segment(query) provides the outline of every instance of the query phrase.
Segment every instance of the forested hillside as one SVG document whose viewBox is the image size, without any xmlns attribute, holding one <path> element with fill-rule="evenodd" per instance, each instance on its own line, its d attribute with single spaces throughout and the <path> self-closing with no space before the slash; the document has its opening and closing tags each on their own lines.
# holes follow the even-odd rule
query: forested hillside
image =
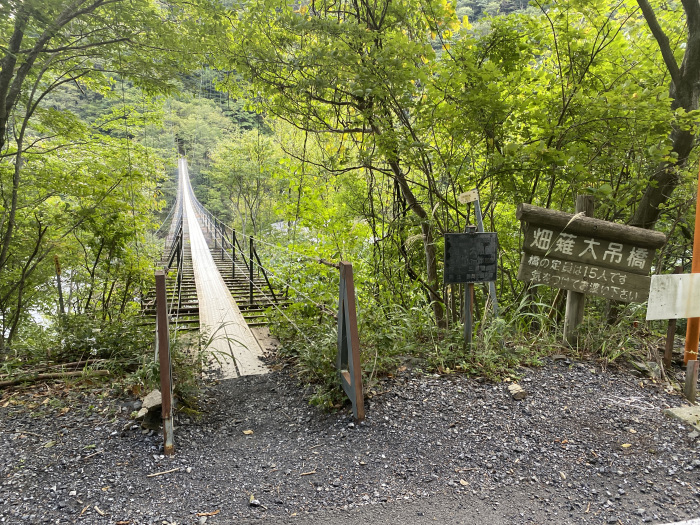
<svg viewBox="0 0 700 525">
<path fill-rule="evenodd" d="M 356 265 L 364 358 L 382 371 L 398 365 L 398 355 L 415 352 L 436 369 L 482 370 L 491 363 L 510 364 L 500 352 L 523 359 L 537 358 L 530 345 L 536 336 L 540 351 L 559 342 L 564 294 L 546 287 L 530 287 L 516 278 L 523 240 L 514 209 L 521 202 L 572 212 L 577 194 L 594 195 L 597 218 L 663 231 L 670 239 L 654 263 L 654 272 L 665 273 L 682 264 L 689 270 L 697 164 L 698 88 L 700 84 L 700 5 L 695 1 L 618 0 L 486 1 L 411 0 L 367 2 L 194 1 L 18 0 L 0 5 L 2 41 L 0 67 L 0 313 L 5 361 L 38 352 L 67 352 L 67 326 L 81 352 L 109 325 L 135 323 L 140 313 L 140 297 L 151 285 L 154 263 L 162 249 L 153 233 L 167 213 L 175 191 L 174 163 L 179 153 L 188 156 L 197 195 L 214 214 L 243 233 L 266 239 L 268 249 L 261 252 L 290 298 L 289 316 L 315 344 L 302 343 L 288 319 L 276 320 L 288 352 L 300 354 L 308 379 L 322 377 L 332 369 L 333 319 L 319 315 L 318 304 L 335 309 L 337 278 L 309 260 L 349 260 Z M 498 297 L 502 308 L 499 320 L 487 315 L 485 288 L 476 291 L 480 354 L 465 354 L 461 344 L 462 287 L 443 285 L 443 235 L 475 223 L 474 206 L 460 202 L 460 194 L 478 188 L 487 230 L 499 233 Z M 579 347 L 613 358 L 635 347 L 632 321 L 643 320 L 643 304 L 620 305 L 596 298 L 589 301 Z M 645 338 L 664 328 L 649 324 Z"/>
</svg>

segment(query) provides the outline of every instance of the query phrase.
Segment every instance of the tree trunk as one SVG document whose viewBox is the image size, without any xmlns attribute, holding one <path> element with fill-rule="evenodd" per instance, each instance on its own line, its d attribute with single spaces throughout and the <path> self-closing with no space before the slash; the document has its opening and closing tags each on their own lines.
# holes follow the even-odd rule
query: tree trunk
<svg viewBox="0 0 700 525">
<path fill-rule="evenodd" d="M 653 35 L 656 40 L 671 78 L 669 91 L 672 99 L 672 109 L 696 110 L 698 106 L 698 96 L 700 92 L 700 2 L 696 0 L 682 0 L 687 19 L 687 40 L 685 53 L 680 68 L 677 64 L 667 36 L 660 26 L 648 0 L 636 0 L 639 5 Z M 660 216 L 660 209 L 670 198 L 674 190 L 680 182 L 680 172 L 685 166 L 694 145 L 695 136 L 689 131 L 681 129 L 673 125 L 670 135 L 672 151 L 676 156 L 674 162 L 661 162 L 649 177 L 649 183 L 635 211 L 630 225 L 646 228 L 652 228 Z"/>
<path fill-rule="evenodd" d="M 408 205 L 408 208 L 421 220 L 421 230 L 423 237 L 423 243 L 426 262 L 426 268 L 428 291 L 437 325 L 441 328 L 446 328 L 446 321 L 442 298 L 437 292 L 439 285 L 437 269 L 437 255 L 433 233 L 433 228 L 430 221 L 430 217 L 426 211 L 420 204 L 411 190 L 397 161 L 393 160 L 389 163 L 395 178 Z"/>
</svg>

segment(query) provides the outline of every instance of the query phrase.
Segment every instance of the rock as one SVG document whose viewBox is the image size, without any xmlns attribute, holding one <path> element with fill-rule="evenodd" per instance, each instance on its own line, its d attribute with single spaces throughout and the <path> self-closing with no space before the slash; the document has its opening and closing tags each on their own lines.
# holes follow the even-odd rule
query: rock
<svg viewBox="0 0 700 525">
<path fill-rule="evenodd" d="M 523 389 L 520 385 L 514 383 L 508 386 L 509 391 L 514 400 L 520 400 L 524 399 L 527 395 L 527 391 Z"/>
<path fill-rule="evenodd" d="M 207 519 L 207 517 L 206 516 L 203 516 L 199 517 L 199 525 L 204 525 L 206 523 Z"/>
<path fill-rule="evenodd" d="M 162 405 L 162 397 L 160 391 L 157 389 L 155 389 L 147 395 L 143 400 L 142 405 L 142 409 L 146 408 L 149 412 L 157 409 Z"/>
<path fill-rule="evenodd" d="M 252 507 L 261 507 L 261 504 L 259 500 L 254 498 L 252 495 L 251 498 L 249 502 L 249 506 Z"/>
<path fill-rule="evenodd" d="M 137 414 L 135 418 L 137 420 L 141 420 L 147 415 L 148 411 L 148 409 L 146 408 L 141 408 Z"/>
<path fill-rule="evenodd" d="M 159 430 L 162 422 L 162 415 L 160 410 L 147 411 L 148 412 L 142 420 L 141 425 L 144 429 L 153 430 Z"/>
</svg>

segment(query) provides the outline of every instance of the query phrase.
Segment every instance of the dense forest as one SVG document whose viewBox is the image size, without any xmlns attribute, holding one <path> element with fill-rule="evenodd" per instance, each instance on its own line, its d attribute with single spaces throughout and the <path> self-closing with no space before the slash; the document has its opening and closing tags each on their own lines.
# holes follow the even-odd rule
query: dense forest
<svg viewBox="0 0 700 525">
<path fill-rule="evenodd" d="M 156 233 L 174 199 L 178 149 L 188 157 L 197 197 L 217 216 L 243 233 L 263 240 L 262 257 L 291 303 L 284 314 L 270 313 L 287 352 L 298 355 L 302 373 L 311 380 L 332 376 L 334 320 L 322 312 L 335 309 L 338 276 L 314 260 L 348 260 L 355 265 L 364 357 L 372 374 L 399 366 L 402 355 L 417 354 L 433 369 L 497 373 L 519 360 L 536 360 L 539 353 L 560 343 L 564 293 L 516 280 L 523 238 L 514 210 L 520 202 L 572 212 L 579 193 L 595 197 L 595 217 L 663 232 L 669 239 L 653 264 L 656 274 L 690 266 L 697 163 L 698 92 L 700 88 L 700 5 L 697 0 L 669 1 L 643 0 L 460 1 L 437 0 L 281 2 L 277 0 L 218 1 L 14 0 L 0 4 L 0 284 L 1 354 L 5 366 L 38 355 L 114 354 L 124 344 L 144 353 L 153 336 L 139 331 L 140 298 L 152 285 L 154 264 L 164 248 Z M 461 231 L 476 220 L 473 207 L 460 201 L 460 194 L 478 188 L 487 230 L 499 233 L 498 292 L 500 317 L 490 316 L 484 287 L 476 289 L 477 348 L 465 351 L 461 343 L 462 287 L 442 284 L 444 233 Z M 648 352 L 664 327 L 642 324 L 644 307 L 590 298 L 578 348 L 612 360 L 629 351 Z"/>
</svg>

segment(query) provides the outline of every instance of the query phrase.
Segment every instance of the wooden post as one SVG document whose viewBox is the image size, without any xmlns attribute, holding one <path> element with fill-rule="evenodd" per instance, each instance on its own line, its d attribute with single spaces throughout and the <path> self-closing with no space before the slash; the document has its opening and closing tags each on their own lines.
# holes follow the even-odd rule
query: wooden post
<svg viewBox="0 0 700 525">
<path fill-rule="evenodd" d="M 700 318 L 688 318 L 687 323 L 684 358 L 684 364 L 692 360 L 697 360 L 698 356 L 698 346 L 700 335 Z M 700 171 L 699 169 L 696 205 L 695 225 L 693 245 L 693 252 L 691 269 L 691 273 L 700 273 Z"/>
<path fill-rule="evenodd" d="M 164 451 L 164 455 L 172 455 L 174 451 L 172 405 L 172 380 L 167 311 L 166 274 L 163 270 L 155 271 L 156 289 L 157 333 L 158 353 L 160 368 L 160 383 L 162 399 L 162 408 Z"/>
<path fill-rule="evenodd" d="M 585 301 L 585 294 L 569 290 L 567 296 L 564 327 L 564 339 L 574 347 L 577 342 L 577 337 L 576 330 L 583 320 Z M 593 217 L 594 211 L 594 200 L 592 196 L 582 195 L 578 195 L 576 199 L 576 213 L 584 212 L 587 217 Z"/>
</svg>

